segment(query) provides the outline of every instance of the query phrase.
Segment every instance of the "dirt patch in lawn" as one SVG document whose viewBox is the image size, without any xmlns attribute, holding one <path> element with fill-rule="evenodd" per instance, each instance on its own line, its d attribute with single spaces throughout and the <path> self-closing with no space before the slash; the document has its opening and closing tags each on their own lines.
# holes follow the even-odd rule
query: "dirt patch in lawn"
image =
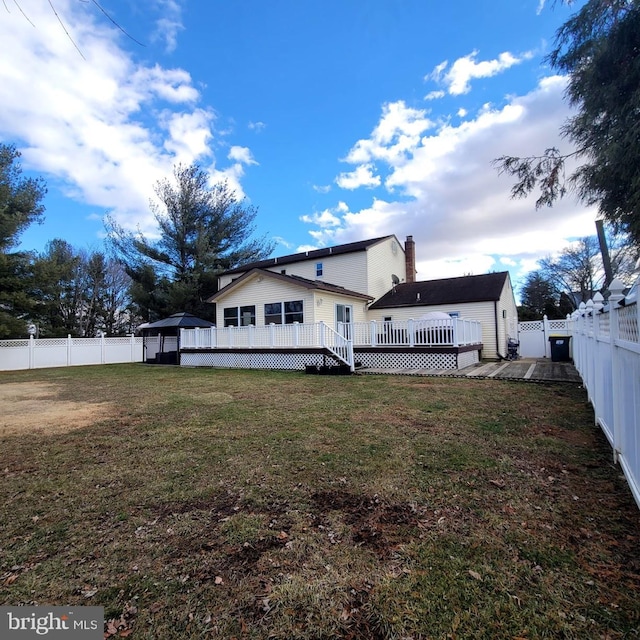
<svg viewBox="0 0 640 640">
<path fill-rule="evenodd" d="M 111 410 L 110 403 L 71 402 L 58 399 L 59 388 L 54 383 L 9 383 L 0 385 L 0 403 L 2 410 L 0 417 L 0 436 L 34 433 L 43 434 L 51 434 L 62 433 L 87 426 Z"/>
</svg>

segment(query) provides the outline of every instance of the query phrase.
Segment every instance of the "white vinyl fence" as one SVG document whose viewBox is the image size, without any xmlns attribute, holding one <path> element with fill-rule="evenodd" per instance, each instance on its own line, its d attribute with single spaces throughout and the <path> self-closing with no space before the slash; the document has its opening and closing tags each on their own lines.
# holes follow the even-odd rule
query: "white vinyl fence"
<svg viewBox="0 0 640 640">
<path fill-rule="evenodd" d="M 518 352 L 521 357 L 526 358 L 536 358 L 551 357 L 549 336 L 569 336 L 572 332 L 572 321 L 570 318 L 557 320 L 549 320 L 545 315 L 542 320 L 536 321 L 528 321 L 518 323 L 518 337 L 519 345 Z"/>
<path fill-rule="evenodd" d="M 51 338 L 12 340 L 0 340 L 0 371 L 84 365 L 142 362 L 143 338 L 131 336 L 126 337 L 72 338 Z"/>
<path fill-rule="evenodd" d="M 623 284 L 615 278 L 610 286 L 609 311 L 603 312 L 602 297 L 598 294 L 586 304 L 581 304 L 579 311 L 574 313 L 573 348 L 574 363 L 582 378 L 595 412 L 596 421 L 601 427 L 613 448 L 615 460 L 619 462 L 637 503 L 640 507 L 640 358 L 639 307 L 637 303 L 621 307 Z"/>
</svg>

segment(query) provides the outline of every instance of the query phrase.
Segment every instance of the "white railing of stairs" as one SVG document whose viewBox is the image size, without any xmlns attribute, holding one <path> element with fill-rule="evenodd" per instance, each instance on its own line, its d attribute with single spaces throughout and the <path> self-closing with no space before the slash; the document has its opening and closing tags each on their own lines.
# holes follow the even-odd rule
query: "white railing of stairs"
<svg viewBox="0 0 640 640">
<path fill-rule="evenodd" d="M 339 360 L 343 363 L 349 366 L 351 372 L 355 372 L 355 365 L 353 344 L 353 340 L 333 330 L 323 322 L 319 322 L 320 330 L 321 346 L 329 351 Z"/>
</svg>

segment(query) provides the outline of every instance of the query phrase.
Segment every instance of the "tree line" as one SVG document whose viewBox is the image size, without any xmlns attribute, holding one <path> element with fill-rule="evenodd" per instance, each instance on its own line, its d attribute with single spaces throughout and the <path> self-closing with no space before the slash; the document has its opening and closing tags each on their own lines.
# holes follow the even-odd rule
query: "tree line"
<svg viewBox="0 0 640 640">
<path fill-rule="evenodd" d="M 43 200 L 47 189 L 42 178 L 24 178 L 19 160 L 20 154 L 13 145 L 0 144 L 0 339 L 26 337 L 28 325 L 34 325 L 40 337 L 114 335 L 130 334 L 142 323 L 155 321 L 177 312 L 189 312 L 205 319 L 215 319 L 215 307 L 205 301 L 216 292 L 218 273 L 243 263 L 268 257 L 274 247 L 264 238 L 253 238 L 256 208 L 238 199 L 226 183 L 209 184 L 208 174 L 196 165 L 174 167 L 173 180 L 162 179 L 155 186 L 157 200 L 151 207 L 160 232 L 159 239 L 151 239 L 142 233 L 126 230 L 111 217 L 106 218 L 107 240 L 102 250 L 77 249 L 63 239 L 52 239 L 42 252 L 18 250 L 20 234 L 30 225 L 41 221 L 44 214 Z"/>
<path fill-rule="evenodd" d="M 578 309 L 580 304 L 589 301 L 598 291 L 606 295 L 606 271 L 598 239 L 595 235 L 583 237 L 566 247 L 555 257 L 549 256 L 538 261 L 539 268 L 528 273 L 522 285 L 520 292 L 521 304 L 518 308 L 518 316 L 521 321 L 541 319 L 544 314 L 550 319 L 564 318 Z M 637 253 L 637 249 L 626 234 L 616 233 L 609 225 L 606 237 L 612 272 L 628 284 L 632 283 Z"/>
</svg>

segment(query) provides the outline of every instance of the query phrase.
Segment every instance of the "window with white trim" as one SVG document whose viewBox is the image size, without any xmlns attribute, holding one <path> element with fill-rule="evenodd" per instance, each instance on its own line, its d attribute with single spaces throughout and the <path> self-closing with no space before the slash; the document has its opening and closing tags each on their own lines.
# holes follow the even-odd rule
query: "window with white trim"
<svg viewBox="0 0 640 640">
<path fill-rule="evenodd" d="M 256 324 L 256 318 L 255 305 L 250 306 L 232 307 L 224 308 L 223 312 L 224 324 L 225 327 L 232 326 L 247 326 Z"/>
<path fill-rule="evenodd" d="M 271 303 L 265 304 L 264 309 L 265 325 L 274 324 L 291 324 L 295 322 L 303 323 L 304 319 L 303 308 L 303 300 Z"/>
</svg>

